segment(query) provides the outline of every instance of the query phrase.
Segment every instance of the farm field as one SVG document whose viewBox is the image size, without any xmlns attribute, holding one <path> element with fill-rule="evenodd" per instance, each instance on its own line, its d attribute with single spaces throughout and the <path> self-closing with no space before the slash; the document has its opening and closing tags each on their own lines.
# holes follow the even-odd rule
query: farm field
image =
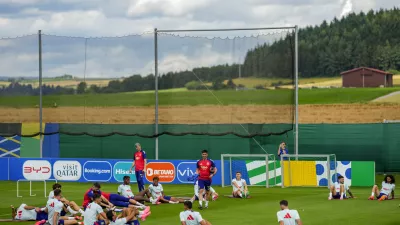
<svg viewBox="0 0 400 225">
<path fill-rule="evenodd" d="M 171 106 L 180 105 L 187 105 L 191 106 L 198 105 L 228 105 L 289 105 L 294 103 L 294 94 L 293 90 L 282 89 L 276 90 L 259 90 L 237 91 L 232 90 L 212 91 L 184 91 L 181 89 L 175 89 L 175 91 L 160 91 L 159 96 L 159 105 Z M 60 107 L 78 106 L 97 107 L 153 106 L 155 101 L 154 91 L 142 93 L 138 92 L 128 93 L 104 94 L 68 95 L 55 95 L 43 96 L 43 107 L 53 107 L 55 102 Z M 299 104 L 338 104 L 361 103 L 366 103 L 377 98 L 396 91 L 400 91 L 400 88 L 348 88 L 346 89 L 303 89 L 299 90 Z M 38 96 L 11 96 L 0 98 L 0 106 L 22 108 L 36 107 L 39 101 Z"/>
<path fill-rule="evenodd" d="M 214 225 L 233 224 L 250 224 L 254 225 L 277 224 L 276 213 L 279 209 L 279 201 L 285 199 L 289 201 L 289 208 L 297 209 L 304 224 L 313 225 L 325 225 L 370 224 L 393 225 L 398 223 L 399 200 L 393 200 L 382 202 L 366 200 L 371 192 L 371 188 L 352 187 L 352 192 L 357 198 L 343 201 L 337 200 L 327 201 L 328 193 L 327 188 L 286 188 L 276 187 L 267 189 L 262 187 L 249 187 L 252 194 L 252 199 L 231 199 L 223 196 L 231 194 L 231 187 L 222 188 L 214 186 L 220 197 L 217 201 L 210 202 L 209 209 L 201 211 L 202 216 Z M 36 206 L 44 206 L 46 202 L 43 192 L 43 183 L 33 183 L 33 192 L 37 195 L 29 198 L 29 183 L 22 183 L 20 187 L 23 198 L 16 198 L 16 182 L 0 182 L 0 190 L 3 195 L 0 204 L 0 219 L 11 218 L 10 204 L 16 207 L 23 203 Z M 148 225 L 165 224 L 179 224 L 179 213 L 184 209 L 182 204 L 164 204 L 151 207 L 152 215 L 140 224 Z M 83 200 L 83 193 L 92 185 L 88 183 L 79 183 L 68 182 L 62 183 L 64 196 L 80 205 Z M 163 185 L 165 193 L 169 195 L 189 197 L 193 195 L 193 185 L 170 185 Z M 117 184 L 101 183 L 103 191 L 110 192 L 116 192 Z M 32 225 L 34 222 L 21 222 L 20 225 Z M 50 181 L 47 185 L 48 192 L 51 186 Z M 132 189 L 136 190 L 136 184 L 132 184 Z M 193 209 L 198 211 L 196 202 Z M 370 215 L 382 215 L 386 216 L 372 216 Z"/>
</svg>

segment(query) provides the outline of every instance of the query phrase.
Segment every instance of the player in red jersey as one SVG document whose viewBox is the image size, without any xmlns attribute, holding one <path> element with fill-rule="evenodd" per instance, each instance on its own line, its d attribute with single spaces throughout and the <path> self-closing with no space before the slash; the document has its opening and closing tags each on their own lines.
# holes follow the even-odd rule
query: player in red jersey
<svg viewBox="0 0 400 225">
<path fill-rule="evenodd" d="M 210 188 L 212 181 L 212 177 L 216 174 L 217 170 L 217 169 L 214 163 L 211 159 L 208 159 L 208 151 L 206 150 L 202 150 L 202 159 L 197 161 L 197 166 L 196 173 L 199 174 L 198 180 L 199 190 L 199 209 L 203 209 L 203 204 L 202 206 L 204 190 L 206 193 L 205 208 L 208 208 L 208 201 L 210 198 Z"/>
<path fill-rule="evenodd" d="M 132 172 L 132 168 L 135 167 L 135 172 L 137 183 L 138 184 L 139 192 L 145 190 L 144 181 L 145 172 L 146 168 L 147 160 L 146 156 L 146 152 L 141 149 L 141 145 L 138 143 L 136 143 L 135 146 L 137 151 L 134 154 L 134 160 L 130 169 L 130 172 Z"/>
<path fill-rule="evenodd" d="M 113 208 L 114 206 L 113 204 L 109 202 L 106 198 L 102 196 L 102 193 L 100 189 L 101 187 L 99 183 L 95 182 L 91 188 L 85 192 L 84 196 L 84 200 L 82 205 L 84 209 L 85 210 L 88 204 L 89 205 L 93 200 L 93 199 L 94 194 L 99 194 L 101 197 L 102 201 L 100 204 L 102 207 L 107 208 Z"/>
</svg>

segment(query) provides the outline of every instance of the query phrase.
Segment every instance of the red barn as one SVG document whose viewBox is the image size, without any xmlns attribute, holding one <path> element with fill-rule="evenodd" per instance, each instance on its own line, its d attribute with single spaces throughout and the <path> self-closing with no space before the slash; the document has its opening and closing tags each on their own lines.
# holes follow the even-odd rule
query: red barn
<svg viewBox="0 0 400 225">
<path fill-rule="evenodd" d="M 342 86 L 345 87 L 378 87 L 382 85 L 382 86 L 387 87 L 392 87 L 393 85 L 393 74 L 380 70 L 371 68 L 363 67 L 359 67 L 361 68 L 357 68 L 347 71 L 341 73 L 342 79 Z"/>
</svg>

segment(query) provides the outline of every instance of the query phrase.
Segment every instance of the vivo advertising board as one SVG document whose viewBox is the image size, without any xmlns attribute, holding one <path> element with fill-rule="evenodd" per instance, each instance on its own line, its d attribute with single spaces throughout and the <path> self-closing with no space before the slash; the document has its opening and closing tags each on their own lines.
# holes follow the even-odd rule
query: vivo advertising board
<svg viewBox="0 0 400 225">
<path fill-rule="evenodd" d="M 47 158 L 40 159 L 18 158 L 0 158 L 0 165 L 7 165 L 4 169 L 2 174 L 6 174 L 6 176 L 0 176 L 0 180 L 30 180 L 34 181 L 51 180 L 55 180 L 65 182 L 94 182 L 123 183 L 123 176 L 129 176 L 132 183 L 136 183 L 135 171 L 129 171 L 133 162 L 129 160 L 81 159 L 69 159 Z M 189 177 L 193 176 L 196 171 L 196 160 L 148 160 L 145 172 L 146 176 L 144 180 L 146 184 L 150 184 L 155 176 L 160 177 L 160 183 L 171 184 L 190 184 L 194 182 L 188 180 Z M 219 171 L 213 179 L 213 185 L 221 185 L 221 174 Z M 220 161 L 215 161 L 217 168 L 220 168 Z"/>
</svg>

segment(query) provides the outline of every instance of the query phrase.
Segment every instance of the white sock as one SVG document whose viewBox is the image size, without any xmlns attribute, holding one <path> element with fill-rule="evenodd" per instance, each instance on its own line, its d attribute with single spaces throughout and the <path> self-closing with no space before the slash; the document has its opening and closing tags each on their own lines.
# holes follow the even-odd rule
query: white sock
<svg viewBox="0 0 400 225">
<path fill-rule="evenodd" d="M 81 209 L 79 209 L 79 213 L 83 214 L 85 212 Z"/>
<path fill-rule="evenodd" d="M 142 204 L 139 202 L 137 202 L 136 205 L 140 206 L 144 206 L 144 204 Z"/>
<path fill-rule="evenodd" d="M 330 192 L 329 195 L 330 198 L 332 198 L 332 192 Z"/>
<path fill-rule="evenodd" d="M 76 218 L 72 217 L 68 217 L 68 220 L 74 220 Z"/>
<path fill-rule="evenodd" d="M 46 207 L 44 207 L 39 210 L 44 211 L 45 211 Z"/>
<path fill-rule="evenodd" d="M 78 213 L 78 212 L 73 210 L 69 205 L 67 208 L 67 209 L 70 213 L 74 215 Z"/>
<path fill-rule="evenodd" d="M 344 193 L 342 192 L 340 195 L 342 199 L 344 194 Z"/>
<path fill-rule="evenodd" d="M 210 201 L 205 201 L 205 206 L 207 207 L 209 202 Z"/>
<path fill-rule="evenodd" d="M 373 192 L 372 191 L 371 196 L 375 196 L 375 193 Z"/>
<path fill-rule="evenodd" d="M 242 193 L 239 193 L 239 196 L 242 197 Z"/>
<path fill-rule="evenodd" d="M 202 206 L 203 201 L 201 200 L 199 200 L 200 207 L 201 206 Z"/>
</svg>

